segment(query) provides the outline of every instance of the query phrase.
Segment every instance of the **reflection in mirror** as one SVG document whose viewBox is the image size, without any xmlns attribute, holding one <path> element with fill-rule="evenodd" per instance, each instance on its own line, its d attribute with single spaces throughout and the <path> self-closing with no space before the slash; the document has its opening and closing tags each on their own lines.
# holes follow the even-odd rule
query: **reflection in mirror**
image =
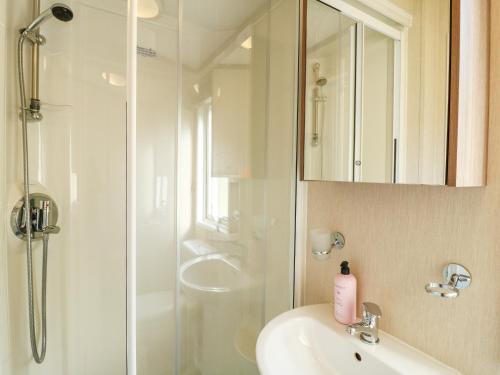
<svg viewBox="0 0 500 375">
<path fill-rule="evenodd" d="M 367 0 L 304 0 L 306 38 L 302 41 L 303 65 L 302 89 L 304 98 L 302 119 L 303 123 L 303 176 L 305 180 L 311 180 L 444 185 L 446 177 L 450 14 L 450 0 L 386 0 L 374 3 Z"/>
<path fill-rule="evenodd" d="M 308 51 L 306 83 L 307 87 L 306 110 L 306 134 L 305 150 L 307 157 L 307 179 L 324 179 L 342 181 L 351 181 L 353 177 L 352 173 L 354 129 L 352 127 L 353 122 L 354 92 L 354 78 L 355 62 L 353 56 L 354 48 L 355 22 L 337 11 L 317 1 L 308 3 L 308 18 L 314 20 L 315 27 L 308 33 L 307 40 Z"/>
<path fill-rule="evenodd" d="M 356 156 L 354 165 L 355 171 L 355 181 L 365 181 L 383 183 L 389 183 L 393 181 L 395 160 L 394 155 L 394 120 L 393 111 L 396 98 L 394 94 L 395 82 L 395 43 L 399 43 L 387 36 L 370 28 L 365 26 L 363 40 L 364 44 L 362 70 L 361 74 L 362 80 L 362 110 L 358 112 L 361 119 L 358 131 L 360 142 L 360 147 L 355 149 Z"/>
</svg>

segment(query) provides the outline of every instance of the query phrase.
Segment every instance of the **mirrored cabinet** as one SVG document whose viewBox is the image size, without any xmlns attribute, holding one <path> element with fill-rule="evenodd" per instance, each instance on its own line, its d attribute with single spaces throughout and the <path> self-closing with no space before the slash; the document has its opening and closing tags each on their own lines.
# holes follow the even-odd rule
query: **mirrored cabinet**
<svg viewBox="0 0 500 375">
<path fill-rule="evenodd" d="M 300 172 L 303 180 L 466 186 L 484 186 L 486 182 L 486 143 L 488 119 L 489 27 L 488 0 L 302 0 L 301 6 L 300 70 L 299 77 Z"/>
</svg>

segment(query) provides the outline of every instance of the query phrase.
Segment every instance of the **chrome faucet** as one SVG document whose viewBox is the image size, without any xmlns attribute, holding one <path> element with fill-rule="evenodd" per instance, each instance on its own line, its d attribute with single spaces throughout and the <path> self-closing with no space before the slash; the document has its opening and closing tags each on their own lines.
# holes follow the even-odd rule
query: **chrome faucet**
<svg viewBox="0 0 500 375">
<path fill-rule="evenodd" d="M 363 302 L 363 321 L 349 325 L 346 329 L 347 332 L 352 335 L 360 334 L 360 339 L 364 342 L 370 344 L 375 344 L 379 342 L 378 331 L 378 320 L 382 315 L 380 307 L 377 304 L 369 302 Z"/>
</svg>

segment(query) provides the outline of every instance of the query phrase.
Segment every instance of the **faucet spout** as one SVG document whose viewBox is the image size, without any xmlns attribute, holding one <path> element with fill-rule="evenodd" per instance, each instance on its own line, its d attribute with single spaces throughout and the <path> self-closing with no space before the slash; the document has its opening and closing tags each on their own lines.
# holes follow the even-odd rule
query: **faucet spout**
<svg viewBox="0 0 500 375">
<path fill-rule="evenodd" d="M 352 324 L 346 327 L 346 332 L 352 335 L 360 334 L 360 339 L 364 342 L 370 344 L 375 344 L 379 342 L 378 331 L 378 320 L 381 316 L 381 310 L 376 304 L 372 303 L 365 302 L 363 305 L 363 320 L 360 322 Z"/>
<path fill-rule="evenodd" d="M 359 322 L 348 326 L 346 329 L 347 333 L 353 336 L 359 334 L 360 338 L 363 342 L 371 344 L 375 344 L 379 342 L 378 331 L 377 327 L 373 327 L 363 322 Z"/>
<path fill-rule="evenodd" d="M 368 325 L 367 325 L 363 322 L 358 322 L 347 326 L 346 330 L 349 334 L 354 335 L 361 333 L 370 333 L 372 332 L 372 328 Z"/>
</svg>

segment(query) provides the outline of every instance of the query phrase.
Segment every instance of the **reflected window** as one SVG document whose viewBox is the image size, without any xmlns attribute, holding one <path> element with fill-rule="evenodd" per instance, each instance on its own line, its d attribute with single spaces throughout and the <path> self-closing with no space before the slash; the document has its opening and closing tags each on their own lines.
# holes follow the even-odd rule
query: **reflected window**
<svg viewBox="0 0 500 375">
<path fill-rule="evenodd" d="M 197 113 L 197 219 L 198 223 L 208 226 L 213 229 L 226 233 L 228 232 L 229 220 L 229 193 L 230 181 L 229 177 L 222 177 L 214 176 L 212 168 L 212 156 L 213 152 L 212 147 L 213 143 L 212 138 L 212 101 L 210 97 L 202 103 L 198 108 Z"/>
</svg>

